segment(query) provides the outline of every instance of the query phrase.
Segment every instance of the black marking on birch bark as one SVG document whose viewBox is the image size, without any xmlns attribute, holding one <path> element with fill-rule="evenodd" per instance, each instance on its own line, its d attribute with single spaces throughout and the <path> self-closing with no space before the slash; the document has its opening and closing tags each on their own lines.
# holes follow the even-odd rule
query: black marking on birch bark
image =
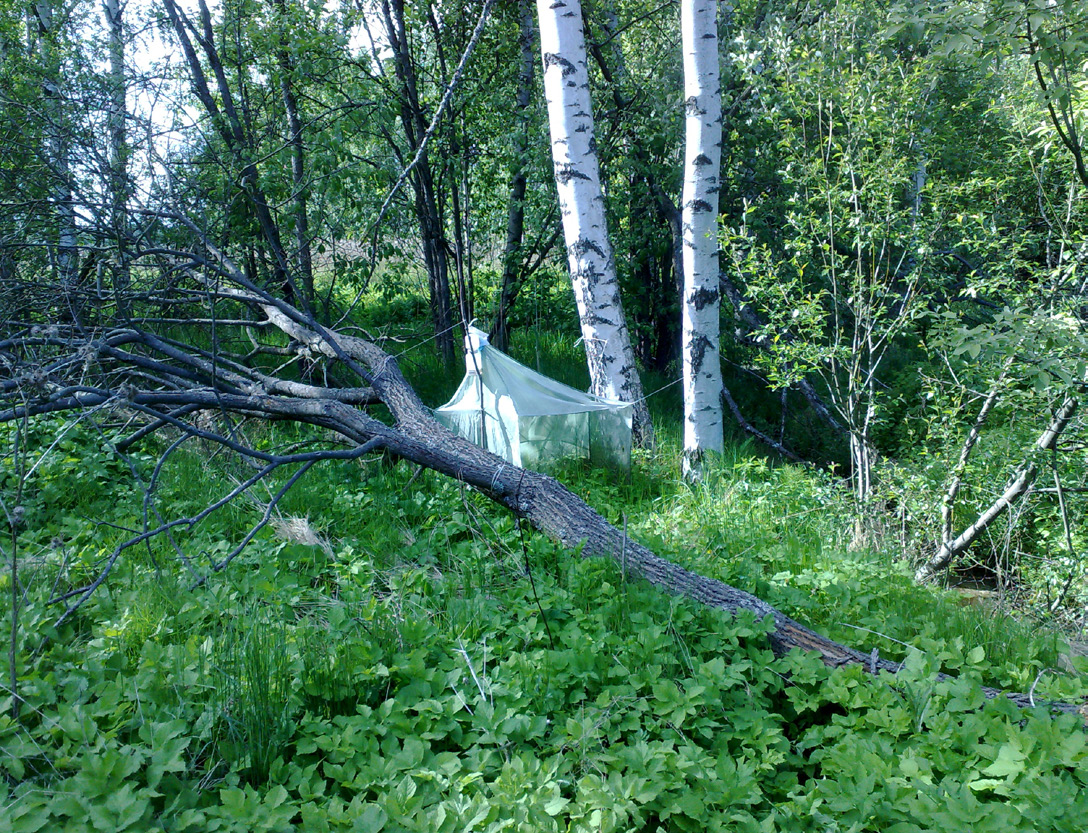
<svg viewBox="0 0 1088 833">
<path fill-rule="evenodd" d="M 688 203 L 693 213 L 698 213 L 712 211 L 713 207 L 710 203 L 704 200 L 695 199 Z"/>
<path fill-rule="evenodd" d="M 701 311 L 709 305 L 718 303 L 720 295 L 718 288 L 701 287 L 689 295 L 687 300 L 697 311 Z"/>
<path fill-rule="evenodd" d="M 601 281 L 603 274 L 595 268 L 582 264 L 576 268 L 572 268 L 572 280 L 577 286 L 576 291 L 582 302 L 583 307 L 588 310 L 592 308 L 597 284 Z M 573 256 L 577 262 L 577 255 Z M 570 258 L 568 248 L 568 259 Z"/>
<path fill-rule="evenodd" d="M 706 154 L 700 153 L 691 161 L 694 166 L 702 166 L 713 165 L 712 161 Z"/>
<path fill-rule="evenodd" d="M 613 320 L 600 315 L 594 312 L 588 312 L 585 316 L 585 321 L 594 326 L 602 325 L 610 327 L 616 325 Z"/>
<path fill-rule="evenodd" d="M 716 33 L 711 33 L 707 32 L 709 33 L 705 33 L 700 37 L 703 39 L 716 39 L 717 36 Z"/>
<path fill-rule="evenodd" d="M 568 246 L 568 255 L 574 257 L 581 258 L 586 252 L 593 252 L 602 258 L 606 258 L 606 254 L 597 242 L 584 237 L 580 237 Z M 582 174 L 581 178 L 589 179 Z"/>
<path fill-rule="evenodd" d="M 589 176 L 577 170 L 568 163 L 563 163 L 556 167 L 555 175 L 556 181 L 560 184 L 564 185 L 574 179 L 590 180 Z"/>
<path fill-rule="evenodd" d="M 695 336 L 692 340 L 690 347 L 691 365 L 691 371 L 693 375 L 700 373 L 707 352 L 712 349 L 712 345 L 709 339 L 700 334 Z"/>
<path fill-rule="evenodd" d="M 590 367 L 594 366 L 602 368 L 612 364 L 618 359 L 615 356 L 608 354 L 604 349 L 603 345 L 596 344 L 591 347 L 587 347 L 587 357 L 591 357 Z"/>
<path fill-rule="evenodd" d="M 551 66 L 557 66 L 561 67 L 561 77 L 565 78 L 577 72 L 576 66 L 569 60 L 556 53 L 544 53 L 543 58 L 544 69 L 546 73 Z"/>
</svg>

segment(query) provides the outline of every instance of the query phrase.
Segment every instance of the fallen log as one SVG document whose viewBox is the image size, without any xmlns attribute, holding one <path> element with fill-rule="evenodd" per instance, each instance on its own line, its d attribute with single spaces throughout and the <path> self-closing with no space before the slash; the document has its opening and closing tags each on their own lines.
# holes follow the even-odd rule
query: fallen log
<svg viewBox="0 0 1088 833">
<path fill-rule="evenodd" d="M 731 615 L 747 611 L 774 623 L 767 640 L 777 657 L 796 649 L 816 652 L 830 668 L 857 664 L 872 674 L 899 672 L 900 664 L 836 642 L 813 631 L 752 594 L 681 567 L 631 539 L 551 476 L 517 467 L 454 434 L 436 421 L 402 374 L 395 359 L 369 340 L 323 328 L 301 311 L 256 289 L 219 254 L 219 269 L 233 284 L 216 286 L 215 295 L 260 309 L 270 324 L 289 336 L 300 352 L 337 361 L 356 373 L 366 387 L 345 391 L 316 385 L 283 385 L 232 360 L 209 361 L 207 356 L 131 327 L 90 336 L 57 327 L 0 341 L 0 354 L 7 356 L 10 376 L 0 392 L 0 422 L 59 412 L 119 405 L 145 413 L 157 422 L 252 455 L 272 466 L 277 460 L 239 446 L 236 440 L 207 431 L 190 421 L 202 409 L 313 425 L 337 433 L 363 452 L 384 451 L 469 485 L 559 543 L 588 557 L 608 558 L 622 564 L 625 575 L 642 578 L 659 589 Z M 70 609 L 83 602 L 104 579 L 115 555 L 91 587 L 64 595 Z M 987 697 L 1005 696 L 1021 707 L 1036 706 L 1031 695 L 984 689 Z M 392 414 L 392 425 L 365 412 L 365 403 L 377 400 Z M 1077 703 L 1045 703 L 1052 713 L 1079 712 Z M 52 352 L 46 365 L 35 365 L 26 358 Z M 24 352 L 19 339 L 33 340 L 34 350 Z M 327 453 L 328 458 L 345 458 L 343 450 Z M 79 376 L 78 381 L 65 377 L 70 372 Z M 309 455 L 308 464 L 321 455 Z"/>
</svg>

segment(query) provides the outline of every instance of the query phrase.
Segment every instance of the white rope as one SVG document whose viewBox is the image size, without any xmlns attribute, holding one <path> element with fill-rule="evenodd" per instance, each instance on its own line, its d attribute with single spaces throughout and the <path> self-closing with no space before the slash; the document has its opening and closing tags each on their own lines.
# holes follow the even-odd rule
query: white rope
<svg viewBox="0 0 1088 833">
<path fill-rule="evenodd" d="M 682 377 L 668 383 L 644 396 L 632 401 L 630 404 L 635 404 L 642 402 L 659 393 L 683 381 Z"/>
</svg>

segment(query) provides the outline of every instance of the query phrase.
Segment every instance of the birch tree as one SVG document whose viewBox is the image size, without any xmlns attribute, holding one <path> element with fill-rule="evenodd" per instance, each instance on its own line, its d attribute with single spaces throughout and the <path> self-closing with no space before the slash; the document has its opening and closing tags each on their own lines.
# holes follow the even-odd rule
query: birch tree
<svg viewBox="0 0 1088 833">
<path fill-rule="evenodd" d="M 723 450 L 722 379 L 719 355 L 720 307 L 717 230 L 719 179 L 722 134 L 720 78 L 718 52 L 716 0 L 685 0 L 682 5 L 681 21 L 684 63 L 686 126 L 685 175 L 682 199 L 684 296 L 683 303 L 684 475 L 695 477 L 704 452 Z"/>
<path fill-rule="evenodd" d="M 594 135 L 594 126 L 588 81 L 587 55 L 579 0 L 537 0 L 545 94 L 547 103 L 555 181 L 557 186 L 569 264 L 594 394 L 634 403 L 635 434 L 642 445 L 653 444 L 653 434 L 621 301 L 613 252 L 609 238 Z"/>
</svg>

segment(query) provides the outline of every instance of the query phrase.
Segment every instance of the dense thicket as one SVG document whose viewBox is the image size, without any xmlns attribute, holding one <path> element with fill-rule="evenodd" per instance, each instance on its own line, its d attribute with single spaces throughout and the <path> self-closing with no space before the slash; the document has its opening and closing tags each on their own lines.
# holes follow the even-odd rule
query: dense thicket
<svg viewBox="0 0 1088 833">
<path fill-rule="evenodd" d="M 615 277 L 662 447 L 639 457 L 632 481 L 653 493 L 644 499 L 576 467 L 565 470 L 571 493 L 536 474 L 526 480 L 430 431 L 394 360 L 428 405 L 438 405 L 461 375 L 458 342 L 471 320 L 525 361 L 584 388 L 586 351 L 570 276 L 556 183 L 579 173 L 552 163 L 543 78 L 570 79 L 562 54 L 543 56 L 532 3 L 260 0 L 46 0 L 0 4 L 0 512 L 11 640 L 2 724 L 5 801 L 21 829 L 235 825 L 448 829 L 515 821 L 525 829 L 790 829 L 820 825 L 1073 829 L 1044 794 L 1084 802 L 1084 741 L 983 702 L 979 681 L 1041 697 L 1075 697 L 1080 689 L 1046 670 L 1080 661 L 1031 637 L 987 670 L 1004 637 L 987 608 L 974 620 L 909 581 L 949 577 L 1042 629 L 1085 627 L 1085 379 L 1088 3 L 993 0 L 955 5 L 841 0 L 717 4 L 722 142 L 715 197 L 684 199 L 685 121 L 703 106 L 685 92 L 679 4 L 586 0 L 579 10 L 591 102 L 577 116 L 592 127 L 610 247 L 596 247 Z M 679 378 L 699 339 L 682 339 L 683 274 L 694 203 L 718 225 L 721 396 L 728 422 L 786 468 L 708 458 L 703 482 L 674 494 L 656 480 L 676 480 Z M 868 688 L 761 649 L 795 619 L 875 653 L 842 655 L 874 671 L 910 660 L 900 682 Z M 728 622 L 621 584 L 635 574 L 673 590 L 698 573 L 772 620 Z M 614 559 L 617 567 L 559 566 L 558 550 L 467 496 L 396 463 L 407 459 L 468 482 L 567 545 Z M 755 536 L 724 508 L 733 499 L 755 518 L 780 499 L 783 515 Z M 655 574 L 636 536 L 691 572 Z M 523 486 L 558 519 L 541 524 Z M 315 483 L 322 462 L 348 483 Z M 403 519 L 389 536 L 371 513 Z M 941 665 L 965 678 L 926 683 Z"/>
</svg>

